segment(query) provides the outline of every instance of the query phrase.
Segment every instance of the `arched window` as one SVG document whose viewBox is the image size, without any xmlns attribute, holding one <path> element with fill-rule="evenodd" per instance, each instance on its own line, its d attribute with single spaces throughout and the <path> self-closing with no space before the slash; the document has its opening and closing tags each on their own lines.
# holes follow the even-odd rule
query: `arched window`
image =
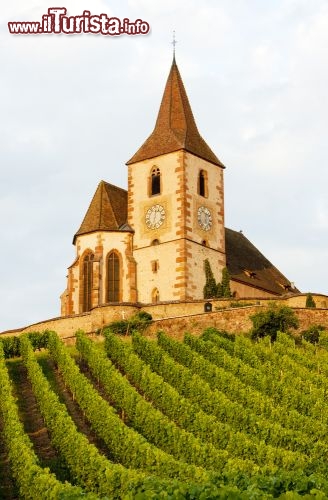
<svg viewBox="0 0 328 500">
<path fill-rule="evenodd" d="M 157 167 L 153 167 L 151 173 L 151 187 L 150 191 L 151 195 L 157 195 L 161 193 L 161 182 L 160 169 Z"/>
<path fill-rule="evenodd" d="M 111 252 L 108 257 L 107 262 L 107 302 L 119 302 L 120 298 L 120 261 L 119 257 L 116 252 Z"/>
<path fill-rule="evenodd" d="M 151 243 L 151 245 L 156 246 L 160 244 L 160 241 L 158 239 L 154 239 Z"/>
<path fill-rule="evenodd" d="M 200 170 L 199 174 L 198 185 L 198 194 L 201 196 L 206 197 L 207 195 L 207 172 L 203 170 Z"/>
<path fill-rule="evenodd" d="M 82 294 L 83 299 L 82 310 L 84 312 L 90 311 L 92 307 L 92 293 L 93 271 L 93 265 L 94 255 L 90 253 L 90 254 L 86 255 L 83 261 L 82 278 L 83 296 Z"/>
<path fill-rule="evenodd" d="M 151 295 L 151 301 L 154 305 L 155 304 L 159 302 L 159 292 L 157 288 L 154 288 Z"/>
</svg>

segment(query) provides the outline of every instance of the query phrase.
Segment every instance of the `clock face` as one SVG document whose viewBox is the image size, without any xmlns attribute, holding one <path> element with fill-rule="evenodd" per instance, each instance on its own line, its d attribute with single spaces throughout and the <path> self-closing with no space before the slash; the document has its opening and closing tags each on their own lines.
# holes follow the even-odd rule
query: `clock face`
<svg viewBox="0 0 328 500">
<path fill-rule="evenodd" d="M 211 229 L 212 223 L 212 218 L 210 210 L 206 207 L 202 206 L 198 208 L 198 222 L 200 226 L 203 230 L 208 231 Z"/>
<path fill-rule="evenodd" d="M 156 204 L 149 208 L 146 213 L 145 218 L 146 224 L 149 229 L 158 229 L 163 223 L 165 219 L 165 211 L 162 205 Z"/>
</svg>

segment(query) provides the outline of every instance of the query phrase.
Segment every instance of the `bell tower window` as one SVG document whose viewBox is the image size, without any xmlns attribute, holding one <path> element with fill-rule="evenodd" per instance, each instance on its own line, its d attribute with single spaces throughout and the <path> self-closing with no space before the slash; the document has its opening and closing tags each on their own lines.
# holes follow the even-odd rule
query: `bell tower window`
<svg viewBox="0 0 328 500">
<path fill-rule="evenodd" d="M 207 172 L 203 170 L 200 170 L 199 174 L 198 183 L 198 194 L 201 196 L 206 197 L 208 196 L 207 181 Z"/>
<path fill-rule="evenodd" d="M 161 178 L 160 169 L 157 167 L 153 167 L 151 173 L 151 179 L 150 194 L 151 196 L 160 194 L 161 192 Z"/>
</svg>

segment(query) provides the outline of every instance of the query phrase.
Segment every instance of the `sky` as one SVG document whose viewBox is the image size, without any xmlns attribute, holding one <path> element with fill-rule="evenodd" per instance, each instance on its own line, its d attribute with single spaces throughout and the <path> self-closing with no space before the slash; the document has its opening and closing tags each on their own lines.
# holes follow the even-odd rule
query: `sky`
<svg viewBox="0 0 328 500">
<path fill-rule="evenodd" d="M 60 315 L 60 294 L 65 290 L 67 269 L 76 257 L 72 239 L 79 227 L 98 184 L 102 180 L 127 188 L 127 162 L 152 131 L 172 60 L 172 31 L 176 32 L 176 59 L 200 133 L 225 166 L 225 225 L 240 231 L 291 281 L 302 291 L 328 294 L 328 137 L 328 4 L 327 0 L 93 0 L 72 0 L 48 3 L 40 0 L 12 0 L 2 4 L 0 11 L 0 222 L 1 226 L 0 331 L 17 328 Z M 15 35 L 9 33 L 8 21 L 40 21 L 50 7 L 65 7 L 69 16 L 80 16 L 87 8 L 93 15 L 144 20 L 150 25 L 150 32 L 145 35 L 104 36 L 100 34 L 61 34 Z"/>
</svg>

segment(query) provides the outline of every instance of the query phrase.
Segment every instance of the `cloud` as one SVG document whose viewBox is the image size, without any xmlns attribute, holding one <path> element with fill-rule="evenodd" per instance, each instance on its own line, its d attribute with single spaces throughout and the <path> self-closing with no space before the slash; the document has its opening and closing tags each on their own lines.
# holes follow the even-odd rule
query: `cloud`
<svg viewBox="0 0 328 500">
<path fill-rule="evenodd" d="M 326 1 L 280 0 L 276 2 L 212 0 L 196 1 L 132 0 L 120 2 L 68 0 L 65 4 L 70 15 L 78 15 L 85 9 L 98 13 L 144 19 L 151 24 L 151 33 L 143 37 L 63 36 L 14 36 L 7 33 L 8 20 L 39 20 L 48 7 L 32 0 L 14 0 L 4 4 L 0 16 L 0 95 L 0 209 L 3 240 L 0 256 L 2 262 L 10 263 L 2 276 L 0 292 L 5 311 L 2 315 L 0 329 L 11 328 L 59 314 L 59 296 L 65 287 L 66 269 L 75 256 L 71 240 L 83 217 L 100 178 L 126 188 L 126 162 L 152 131 L 172 59 L 172 32 L 175 28 L 178 42 L 176 49 L 177 60 L 200 132 L 227 167 L 225 197 L 227 226 L 245 231 L 246 236 L 295 283 L 306 290 L 324 291 L 328 278 L 327 266 L 328 222 L 326 196 L 328 158 L 326 142 L 328 106 L 326 97 L 328 82 L 328 6 Z"/>
<path fill-rule="evenodd" d="M 313 210 L 312 208 L 313 213 L 314 227 L 318 228 L 316 229 L 327 231 L 328 229 L 328 205 L 326 197 L 325 199 L 314 199 L 313 206 Z"/>
</svg>

